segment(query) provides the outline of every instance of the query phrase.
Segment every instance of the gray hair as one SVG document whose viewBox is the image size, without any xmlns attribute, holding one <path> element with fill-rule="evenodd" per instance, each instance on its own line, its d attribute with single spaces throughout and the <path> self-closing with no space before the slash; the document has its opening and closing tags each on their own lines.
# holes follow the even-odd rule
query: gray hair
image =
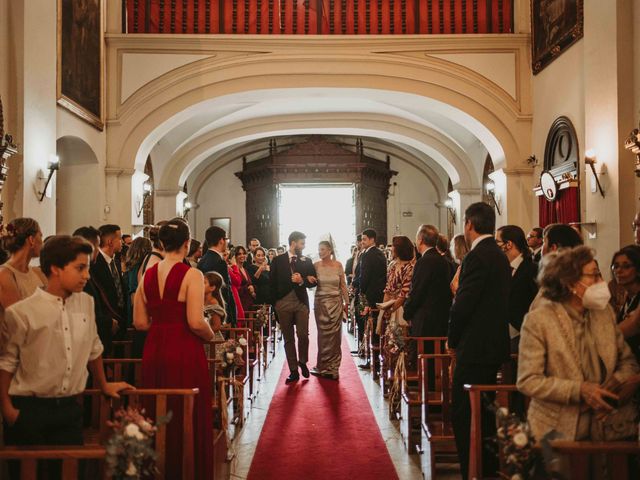
<svg viewBox="0 0 640 480">
<path fill-rule="evenodd" d="M 439 239 L 439 231 L 434 225 L 424 224 L 419 227 L 417 235 L 421 242 L 430 247 L 436 247 Z"/>
</svg>

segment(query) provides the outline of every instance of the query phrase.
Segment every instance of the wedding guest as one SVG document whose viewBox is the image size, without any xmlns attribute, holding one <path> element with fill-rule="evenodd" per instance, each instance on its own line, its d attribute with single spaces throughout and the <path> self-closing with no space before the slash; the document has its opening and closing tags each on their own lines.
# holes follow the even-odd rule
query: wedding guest
<svg viewBox="0 0 640 480">
<path fill-rule="evenodd" d="M 227 246 L 228 240 L 226 231 L 220 227 L 212 226 L 207 229 L 205 233 L 206 243 L 209 248 L 207 249 L 198 263 L 198 269 L 204 273 L 214 271 L 218 273 L 222 276 L 225 286 L 222 293 L 224 298 L 227 315 L 227 320 L 232 326 L 236 326 L 236 306 L 231 288 L 229 273 L 226 257 L 228 250 Z"/>
<path fill-rule="evenodd" d="M 272 248 L 271 247 L 268 251 L 268 261 L 270 266 L 273 262 L 273 261 L 277 255 L 278 254 L 276 249 Z"/>
<path fill-rule="evenodd" d="M 237 246 L 234 250 L 231 259 L 229 271 L 229 275 L 231 282 L 232 290 L 234 294 L 234 299 L 237 301 L 236 306 L 237 318 L 245 318 L 245 312 L 252 310 L 255 294 L 255 289 L 251 282 L 250 275 L 244 267 L 247 255 L 246 249 L 242 246 Z"/>
<path fill-rule="evenodd" d="M 377 333 L 380 334 L 386 333 L 386 329 L 395 329 L 397 325 L 408 326 L 407 322 L 403 319 L 404 305 L 410 292 L 412 279 L 416 262 L 414 251 L 414 245 L 408 237 L 404 236 L 397 236 L 392 238 L 392 259 L 387 271 L 387 279 L 382 303 L 386 304 L 391 301 L 393 302 L 384 308 L 384 316 L 378 318 Z M 382 325 L 386 324 L 386 328 Z"/>
<path fill-rule="evenodd" d="M 543 231 L 543 239 L 542 256 L 562 248 L 573 248 L 583 244 L 583 240 L 576 230 L 570 226 L 565 224 L 550 224 Z"/>
<path fill-rule="evenodd" d="M 102 226 L 98 229 L 100 233 L 100 241 L 99 254 L 96 258 L 96 260 L 91 266 L 91 276 L 95 279 L 96 283 L 105 296 L 107 302 L 110 308 L 116 315 L 116 319 L 118 322 L 118 331 L 114 334 L 114 338 L 123 338 L 127 328 L 126 301 L 126 295 L 120 262 L 116 261 L 116 253 L 120 252 L 122 248 L 122 234 L 119 226 L 111 224 L 107 224 Z"/>
<path fill-rule="evenodd" d="M 190 266 L 197 269 L 197 264 L 199 260 L 203 254 L 202 246 L 200 242 L 195 239 L 191 239 L 190 249 L 187 256 L 186 260 L 188 261 Z"/>
<path fill-rule="evenodd" d="M 43 245 L 42 234 L 39 224 L 32 218 L 17 218 L 6 226 L 6 235 L 1 239 L 3 248 L 9 253 L 10 257 L 0 268 L 0 324 L 3 319 L 5 310 L 17 302 L 30 296 L 38 289 L 46 285 L 46 278 L 38 268 L 30 267 L 31 260 L 39 256 Z"/>
<path fill-rule="evenodd" d="M 366 300 L 366 305 L 363 310 L 361 315 L 356 318 L 359 322 L 358 328 L 360 332 L 364 333 L 364 325 L 369 314 L 372 308 L 376 308 L 376 304 L 382 302 L 384 295 L 384 289 L 386 285 L 387 261 L 385 255 L 380 249 L 376 247 L 377 233 L 374 229 L 367 229 L 362 232 L 362 242 L 364 250 L 359 261 L 360 268 L 359 273 L 358 286 L 360 293 Z M 367 359 L 367 363 L 358 367 L 363 369 L 370 369 L 369 359 Z M 377 336 L 374 332 L 374 343 Z"/>
<path fill-rule="evenodd" d="M 278 246 L 276 250 L 277 255 L 280 255 L 285 253 L 286 251 L 286 247 L 284 246 Z"/>
<path fill-rule="evenodd" d="M 542 256 L 543 238 L 543 229 L 539 227 L 534 227 L 527 236 L 527 243 L 532 255 L 533 262 L 537 265 L 539 264 Z"/>
<path fill-rule="evenodd" d="M 83 291 L 93 298 L 94 308 L 94 312 L 98 335 L 103 346 L 103 357 L 111 357 L 112 348 L 113 334 L 117 331 L 118 327 L 117 314 L 111 310 L 105 295 L 100 289 L 94 278 L 89 278 L 85 286 Z M 91 264 L 95 263 L 96 259 L 99 254 L 99 248 L 100 240 L 99 231 L 92 226 L 78 228 L 72 235 L 83 238 L 91 244 L 93 248 L 91 259 Z"/>
<path fill-rule="evenodd" d="M 593 250 L 584 246 L 544 254 L 539 278 L 542 295 L 549 301 L 527 315 L 522 326 L 518 367 L 518 389 L 531 399 L 528 411 L 528 420 L 534 436 L 539 439 L 553 429 L 566 440 L 605 440 L 602 434 L 608 431 L 606 416 L 615 409 L 609 402 L 619 401 L 618 412 L 629 407 L 624 406 L 630 392 L 625 392 L 626 381 L 638 373 L 638 365 L 620 330 L 616 326 L 616 318 L 608 304 L 610 295 L 596 262 Z M 622 428 L 617 436 L 607 435 L 606 440 L 622 439 L 632 434 L 637 438 L 637 421 L 630 428 Z"/>
<path fill-rule="evenodd" d="M 261 245 L 260 241 L 256 238 L 252 238 L 249 242 L 249 251 L 244 265 L 245 269 L 249 268 L 252 264 L 253 266 L 255 253 L 257 248 L 261 247 Z"/>
<path fill-rule="evenodd" d="M 89 278 L 90 259 L 93 251 L 92 246 L 81 237 L 54 236 L 42 247 L 40 265 L 47 278 L 47 289 L 38 289 L 29 297 L 9 307 L 0 328 L 0 343 L 4 346 L 0 355 L 0 407 L 4 423 L 4 440 L 6 445 L 83 445 L 82 409 L 76 397 L 85 390 L 88 377 L 87 366 L 95 383 L 105 395 L 118 398 L 119 391 L 134 388 L 124 382 L 108 383 L 105 378 L 102 356 L 103 348 L 97 333 L 93 301 L 83 290 Z"/>
<path fill-rule="evenodd" d="M 528 313 L 530 306 L 537 294 L 538 290 L 536 279 L 538 270 L 531 257 L 531 253 L 524 232 L 519 226 L 508 225 L 499 228 L 496 233 L 496 242 L 506 255 L 511 267 L 511 278 L 508 305 L 508 317 L 511 342 L 511 353 L 518 353 L 519 334 L 524 316 Z"/>
<path fill-rule="evenodd" d="M 470 250 L 462 262 L 458 290 L 450 311 L 448 338 L 448 346 L 456 354 L 456 364 L 453 376 L 452 397 L 452 413 L 454 434 L 463 478 L 467 478 L 469 465 L 470 413 L 469 395 L 464 389 L 464 384 L 495 384 L 497 373 L 501 365 L 509 358 L 508 301 L 511 270 L 508 260 L 494 240 L 496 218 L 494 209 L 483 201 L 469 206 L 465 212 L 464 235 Z M 495 432 L 495 419 L 486 411 L 482 414 L 483 434 L 492 439 Z M 496 456 L 483 455 L 483 474 L 494 476 L 498 466 Z"/>
<path fill-rule="evenodd" d="M 172 220 L 159 229 L 159 239 L 164 248 L 164 259 L 146 271 L 141 284 L 136 293 L 134 318 L 136 329 L 148 331 L 142 361 L 141 384 L 142 388 L 199 388 L 194 407 L 194 451 L 195 479 L 213 479 L 213 439 L 211 403 L 211 388 L 207 361 L 202 341 L 209 342 L 214 340 L 214 333 L 204 317 L 204 278 L 201 272 L 184 264 L 183 260 L 188 252 L 190 240 L 189 227 L 183 222 Z M 181 464 L 183 444 L 182 407 L 176 402 L 169 401 L 168 408 L 173 411 L 173 418 L 167 427 L 167 451 L 171 452 L 166 461 L 166 478 L 181 478 Z"/>
<path fill-rule="evenodd" d="M 204 275 L 204 315 L 207 319 L 212 329 L 216 335 L 216 340 L 224 340 L 220 330 L 221 326 L 226 323 L 226 316 L 225 303 L 222 295 L 222 291 L 224 286 L 224 282 L 221 275 L 216 272 L 209 272 Z"/>
<path fill-rule="evenodd" d="M 260 305 L 266 305 L 271 303 L 270 272 L 271 268 L 267 260 L 265 248 L 259 247 L 255 250 L 253 263 L 247 270 L 250 275 L 252 284 L 255 290 L 255 304 Z"/>
<path fill-rule="evenodd" d="M 416 247 L 421 256 L 416 262 L 411 281 L 411 288 L 404 306 L 404 317 L 411 325 L 411 336 L 446 336 L 449 316 L 449 310 L 451 306 L 451 293 L 449 288 L 450 278 L 450 268 L 444 257 L 437 250 L 436 246 L 439 240 L 439 233 L 436 227 L 432 225 L 420 225 L 416 235 Z"/>
<path fill-rule="evenodd" d="M 151 241 L 144 237 L 139 237 L 132 242 L 129 248 L 125 262 L 126 269 L 125 278 L 127 287 L 127 291 L 130 308 L 128 310 L 129 320 L 128 324 L 133 326 L 133 302 L 135 294 L 139 284 L 138 277 L 144 261 L 151 253 L 153 249 Z"/>
<path fill-rule="evenodd" d="M 640 263 L 640 247 L 635 245 L 631 245 L 621 249 L 613 255 L 611 266 L 614 279 L 617 285 L 624 294 L 624 298 L 620 306 L 616 311 L 618 325 L 637 360 L 640 362 L 640 307 Z"/>
<path fill-rule="evenodd" d="M 457 235 L 452 239 L 453 248 L 452 246 L 454 260 L 458 266 L 455 274 L 450 286 L 453 295 L 455 296 L 459 285 L 460 267 L 464 258 L 469 251 L 469 248 L 466 242 L 464 235 Z"/>
<path fill-rule="evenodd" d="M 449 282 L 452 281 L 457 271 L 458 266 L 453 257 L 449 247 L 449 242 L 448 238 L 444 234 L 440 234 L 436 245 L 436 249 L 441 256 L 445 259 L 449 267 L 450 271 L 450 275 Z"/>
<path fill-rule="evenodd" d="M 357 249 L 356 245 L 352 245 L 350 250 L 351 256 L 347 260 L 345 264 L 345 273 L 347 281 L 347 286 L 351 285 L 354 271 L 353 267 L 354 265 L 355 256 Z"/>
</svg>

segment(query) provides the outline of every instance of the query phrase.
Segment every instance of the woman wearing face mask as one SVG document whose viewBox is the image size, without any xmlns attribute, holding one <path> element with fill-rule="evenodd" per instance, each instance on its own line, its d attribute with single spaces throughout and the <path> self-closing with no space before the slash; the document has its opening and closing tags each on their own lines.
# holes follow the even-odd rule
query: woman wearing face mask
<svg viewBox="0 0 640 480">
<path fill-rule="evenodd" d="M 638 361 L 640 360 L 640 246 L 630 245 L 622 249 L 614 254 L 611 264 L 612 272 L 616 286 L 620 289 L 623 294 L 617 313 L 617 319 L 621 330 Z"/>
<path fill-rule="evenodd" d="M 528 415 L 533 435 L 539 439 L 552 430 L 557 430 L 565 440 L 620 440 L 638 433 L 632 404 L 627 401 L 632 393 L 626 384 L 638 371 L 638 365 L 620 330 L 616 327 L 616 317 L 609 305 L 610 293 L 594 258 L 594 252 L 586 246 L 575 247 L 544 255 L 539 279 L 542 295 L 549 301 L 526 316 L 522 326 L 518 364 L 518 389 L 531 398 Z"/>
</svg>

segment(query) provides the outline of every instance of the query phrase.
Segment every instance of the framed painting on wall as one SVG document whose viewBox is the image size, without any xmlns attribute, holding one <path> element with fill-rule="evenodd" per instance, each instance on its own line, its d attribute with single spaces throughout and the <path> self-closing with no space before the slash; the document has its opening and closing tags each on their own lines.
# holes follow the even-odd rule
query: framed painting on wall
<svg viewBox="0 0 640 480">
<path fill-rule="evenodd" d="M 216 226 L 222 228 L 226 233 L 229 238 L 231 235 L 231 217 L 212 217 L 210 220 L 210 226 Z"/>
<path fill-rule="evenodd" d="M 532 35 L 532 67 L 534 75 L 538 73 L 565 51 L 574 43 L 583 37 L 583 0 L 531 0 Z"/>
<path fill-rule="evenodd" d="M 103 74 L 103 45 L 102 0 L 58 0 L 57 33 L 57 102 L 101 131 L 104 127 L 103 108 Z"/>
</svg>

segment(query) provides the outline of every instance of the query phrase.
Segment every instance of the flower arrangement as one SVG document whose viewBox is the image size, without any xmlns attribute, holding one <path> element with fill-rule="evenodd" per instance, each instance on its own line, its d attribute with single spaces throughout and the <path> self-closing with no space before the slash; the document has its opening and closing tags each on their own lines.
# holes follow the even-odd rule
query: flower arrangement
<svg viewBox="0 0 640 480">
<path fill-rule="evenodd" d="M 153 444 L 153 440 L 158 426 L 168 423 L 171 419 L 171 411 L 164 417 L 158 419 L 155 426 L 150 418 L 144 418 L 144 411 L 129 407 L 117 411 L 114 416 L 114 420 L 106 423 L 115 431 L 106 443 L 106 462 L 109 473 L 109 478 L 120 479 L 137 479 L 154 476 L 157 472 L 156 465 L 156 454 Z"/>
<path fill-rule="evenodd" d="M 392 357 L 397 356 L 400 352 L 404 351 L 406 342 L 404 337 L 405 333 L 403 327 L 397 322 L 389 322 L 387 325 L 385 334 L 386 338 L 385 345 L 385 353 Z"/>
<path fill-rule="evenodd" d="M 240 337 L 238 340 L 232 339 L 227 340 L 221 345 L 222 355 L 222 365 L 225 370 L 238 366 L 241 366 L 245 364 L 243 357 L 244 352 L 243 347 L 247 347 L 247 342 L 244 337 Z"/>
<path fill-rule="evenodd" d="M 363 315 L 365 309 L 370 306 L 369 305 L 365 294 L 360 293 L 358 299 L 359 315 Z"/>
<path fill-rule="evenodd" d="M 544 471 L 542 456 L 539 450 L 534 449 L 535 440 L 532 434 L 528 422 L 522 420 L 514 413 L 510 413 L 506 408 L 496 406 L 497 443 L 506 463 L 507 478 L 511 480 L 526 480 L 536 478 L 538 472 Z"/>
<path fill-rule="evenodd" d="M 268 324 L 269 312 L 269 305 L 261 305 L 257 310 L 255 319 L 254 324 L 254 330 L 257 332 L 261 332 L 264 327 Z"/>
</svg>

